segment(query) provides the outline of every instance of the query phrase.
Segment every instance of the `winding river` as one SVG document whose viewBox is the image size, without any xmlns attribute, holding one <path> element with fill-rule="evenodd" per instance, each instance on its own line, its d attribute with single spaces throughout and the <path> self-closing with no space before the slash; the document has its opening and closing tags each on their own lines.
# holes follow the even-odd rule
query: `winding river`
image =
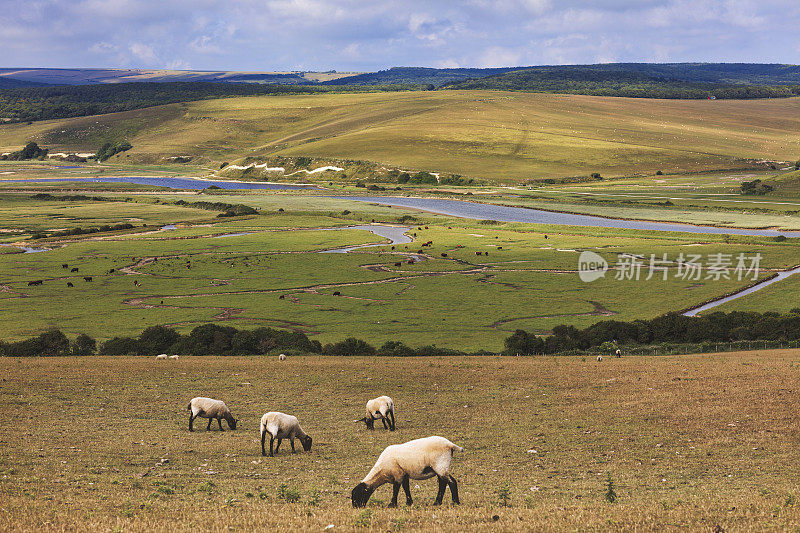
<svg viewBox="0 0 800 533">
<path fill-rule="evenodd" d="M 259 182 L 228 181 L 222 180 L 210 180 L 191 178 L 167 177 L 65 177 L 63 178 L 21 179 L 6 179 L 0 180 L 0 184 L 7 183 L 33 183 L 78 182 L 103 183 L 128 183 L 164 187 L 178 189 L 203 189 L 214 186 L 224 189 L 238 190 L 251 189 L 284 190 L 318 189 L 312 185 L 305 185 Z"/>
</svg>

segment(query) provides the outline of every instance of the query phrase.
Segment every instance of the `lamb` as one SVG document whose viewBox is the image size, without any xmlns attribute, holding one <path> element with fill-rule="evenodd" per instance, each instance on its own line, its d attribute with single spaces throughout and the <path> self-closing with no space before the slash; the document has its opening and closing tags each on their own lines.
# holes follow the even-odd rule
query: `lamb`
<svg viewBox="0 0 800 533">
<path fill-rule="evenodd" d="M 368 429 L 374 429 L 374 420 L 381 419 L 385 428 L 391 431 L 395 431 L 395 425 L 393 401 L 390 397 L 384 395 L 370 400 L 366 404 L 366 417 L 354 421 L 358 422 L 364 421 Z"/>
<path fill-rule="evenodd" d="M 287 357 L 286 354 L 282 353 L 279 356 L 279 360 L 281 361 L 285 361 Z"/>
<path fill-rule="evenodd" d="M 393 496 L 388 508 L 397 507 L 397 499 L 401 485 L 405 491 L 407 506 L 412 504 L 409 483 L 409 479 L 422 480 L 437 476 L 439 485 L 434 505 L 440 505 L 447 487 L 449 486 L 454 504 L 460 504 L 456 480 L 448 473 L 454 451 L 464 450 L 441 436 L 432 436 L 414 440 L 401 444 L 386 447 L 369 473 L 351 492 L 352 507 L 364 507 L 377 487 L 389 482 L 393 483 Z"/>
<path fill-rule="evenodd" d="M 220 431 L 224 431 L 221 422 L 222 418 L 226 420 L 230 429 L 235 430 L 239 421 L 233 417 L 229 409 L 223 401 L 204 397 L 194 397 L 188 405 L 187 410 L 191 411 L 189 423 L 189 432 L 193 431 L 193 422 L 196 418 L 200 417 L 209 419 L 207 427 L 207 431 L 209 431 L 213 419 L 217 419 Z"/>
<path fill-rule="evenodd" d="M 278 412 L 269 412 L 263 415 L 260 425 L 262 456 L 266 456 L 265 443 L 266 435 L 270 434 L 270 449 L 269 456 L 273 457 L 273 443 L 277 438 L 277 445 L 275 446 L 274 453 L 277 453 L 282 440 L 287 438 L 290 439 L 292 453 L 295 453 L 294 439 L 299 438 L 305 451 L 310 451 L 312 444 L 312 437 L 306 434 L 301 427 L 297 418 L 294 416 Z"/>
<path fill-rule="evenodd" d="M 169 358 L 169 359 L 173 359 L 175 360 L 179 359 L 179 355 L 175 354 L 174 355 L 170 355 Z"/>
<path fill-rule="evenodd" d="M 160 360 L 162 359 L 166 360 L 168 357 L 168 355 L 166 354 L 160 354 L 155 357 L 155 358 Z"/>
</svg>

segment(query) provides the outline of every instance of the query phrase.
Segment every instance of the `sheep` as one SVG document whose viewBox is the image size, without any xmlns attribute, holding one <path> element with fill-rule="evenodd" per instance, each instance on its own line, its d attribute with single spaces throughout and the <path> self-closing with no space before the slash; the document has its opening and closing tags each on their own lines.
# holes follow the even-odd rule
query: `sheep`
<svg viewBox="0 0 800 533">
<path fill-rule="evenodd" d="M 615 354 L 617 358 L 621 357 L 621 351 L 620 349 L 616 349 Z"/>
<path fill-rule="evenodd" d="M 603 359 L 601 355 L 598 355 L 597 357 L 597 361 L 600 362 L 602 362 Z"/>
<path fill-rule="evenodd" d="M 179 355 L 175 354 L 174 355 L 170 355 L 169 358 L 170 359 L 176 360 L 179 359 Z"/>
<path fill-rule="evenodd" d="M 364 421 L 368 429 L 374 429 L 374 420 L 381 419 L 385 428 L 391 431 L 395 430 L 394 408 L 392 398 L 384 395 L 370 400 L 366 404 L 366 417 L 354 421 L 358 422 Z"/>
<path fill-rule="evenodd" d="M 294 416 L 278 412 L 269 412 L 264 414 L 261 420 L 260 425 L 262 456 L 266 456 L 265 443 L 266 435 L 270 434 L 270 449 L 269 456 L 273 457 L 273 443 L 277 438 L 277 445 L 275 446 L 274 453 L 277 453 L 282 440 L 287 438 L 290 439 L 292 453 L 295 453 L 294 439 L 297 438 L 301 441 L 303 448 L 307 452 L 311 450 L 312 442 L 312 437 L 306 434 L 301 427 L 297 418 Z"/>
<path fill-rule="evenodd" d="M 168 355 L 166 354 L 160 354 L 155 357 L 155 358 L 160 360 L 163 359 L 165 359 L 164 360 L 168 358 Z"/>
<path fill-rule="evenodd" d="M 213 419 L 217 419 L 220 431 L 224 431 L 221 422 L 222 418 L 226 420 L 230 429 L 235 430 L 239 421 L 233 417 L 229 409 L 223 401 L 204 397 L 194 397 L 188 405 L 187 410 L 191 411 L 189 422 L 189 432 L 193 431 L 193 422 L 196 418 L 200 417 L 209 419 L 207 427 L 207 431 L 209 431 Z"/>
<path fill-rule="evenodd" d="M 287 357 L 286 354 L 282 353 L 279 356 L 279 360 L 281 361 L 285 361 Z"/>
<path fill-rule="evenodd" d="M 407 505 L 413 504 L 410 492 L 409 479 L 422 480 L 437 476 L 439 485 L 434 505 L 440 505 L 447 487 L 449 486 L 454 504 L 460 504 L 456 480 L 448 473 L 454 451 L 463 451 L 462 447 L 457 446 L 445 438 L 438 436 L 431 436 L 410 441 L 403 444 L 389 446 L 385 448 L 368 474 L 351 492 L 352 507 L 364 507 L 376 488 L 388 482 L 393 483 L 393 498 L 387 507 L 396 508 L 400 486 L 405 490 Z"/>
</svg>

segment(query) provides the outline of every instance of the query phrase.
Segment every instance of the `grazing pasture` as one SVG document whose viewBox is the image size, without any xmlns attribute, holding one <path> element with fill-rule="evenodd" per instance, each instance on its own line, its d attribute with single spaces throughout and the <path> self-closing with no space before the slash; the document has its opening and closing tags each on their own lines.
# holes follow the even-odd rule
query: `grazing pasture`
<svg viewBox="0 0 800 533">
<path fill-rule="evenodd" d="M 655 357 L 589 358 L 502 358 L 496 357 L 410 358 L 293 357 L 282 363 L 275 357 L 183 357 L 175 361 L 125 357 L 0 359 L 0 404 L 5 412 L 0 451 L 0 531 L 114 530 L 143 531 L 285 528 L 321 530 L 332 523 L 337 530 L 369 526 L 383 530 L 434 528 L 448 531 L 503 529 L 552 530 L 659 529 L 792 530 L 800 525 L 797 513 L 800 433 L 795 398 L 800 382 L 800 350 L 775 350 L 760 352 Z M 411 482 L 414 506 L 387 511 L 391 486 L 379 488 L 365 510 L 351 508 L 350 491 L 365 476 L 385 446 L 429 435 L 442 435 L 466 450 L 454 456 L 450 472 L 458 481 L 462 506 L 432 507 L 437 481 Z M 274 458 L 261 457 L 258 422 L 263 413 L 274 410 L 296 414 L 314 442 L 311 452 L 293 454 L 284 445 Z M 203 423 L 188 432 L 188 400 L 200 394 L 222 399 L 240 421 L 235 431 L 206 431 Z M 380 393 L 394 397 L 397 431 L 370 431 L 353 419 L 363 416 L 364 402 Z M 608 475 L 614 484 L 616 503 L 606 501 Z"/>
<path fill-rule="evenodd" d="M 771 238 L 687 234 L 508 223 L 488 224 L 342 200 L 281 194 L 193 195 L 190 200 L 215 200 L 261 207 L 261 215 L 220 220 L 211 212 L 164 204 L 187 196 L 174 193 L 156 193 L 135 197 L 135 202 L 43 202 L 36 204 L 8 193 L 7 220 L 30 209 L 32 228 L 48 228 L 50 212 L 71 209 L 96 214 L 105 221 L 126 220 L 129 214 L 140 213 L 143 220 L 163 222 L 191 221 L 193 217 L 210 217 L 169 230 L 136 231 L 53 238 L 33 241 L 51 251 L 29 254 L 0 254 L 0 316 L 6 321 L 4 340 L 19 340 L 55 326 L 71 336 L 84 332 L 101 340 L 120 335 L 134 336 L 150 325 L 169 325 L 185 333 L 204 322 L 228 323 L 239 328 L 280 327 L 303 332 L 324 343 L 355 335 L 375 345 L 398 339 L 411 346 L 430 345 L 467 350 L 501 350 L 503 339 L 519 327 L 542 335 L 561 323 L 584 327 L 603 319 L 635 320 L 683 309 L 747 285 L 751 280 L 676 279 L 674 263 L 666 281 L 659 274 L 646 281 L 650 254 L 675 260 L 683 252 L 707 257 L 718 253 L 762 255 L 760 278 L 797 263 L 797 247 L 792 238 L 781 243 Z M 615 268 L 621 253 L 642 256 L 644 264 L 639 280 L 617 280 L 615 269 L 594 283 L 583 283 L 577 274 L 578 257 L 583 250 L 597 252 Z M 384 239 L 361 229 L 326 230 L 371 220 L 395 222 L 406 216 L 416 217 L 405 224 L 414 242 L 391 247 Z M 381 244 L 343 254 L 319 253 L 326 250 L 362 244 Z M 90 225 L 79 219 L 70 224 Z M 7 243 L 21 238 L 9 235 Z"/>
</svg>

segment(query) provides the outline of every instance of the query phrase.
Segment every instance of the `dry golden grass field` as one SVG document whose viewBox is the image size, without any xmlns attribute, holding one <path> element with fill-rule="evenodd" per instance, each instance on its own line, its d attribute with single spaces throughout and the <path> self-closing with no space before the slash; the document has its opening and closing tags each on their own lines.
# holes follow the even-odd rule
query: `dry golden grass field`
<svg viewBox="0 0 800 533">
<path fill-rule="evenodd" d="M 275 357 L 184 357 L 176 361 L 121 357 L 0 359 L 0 406 L 4 414 L 0 439 L 0 531 L 148 531 L 307 530 L 350 531 L 364 527 L 382 531 L 419 530 L 712 531 L 718 524 L 727 531 L 794 530 L 800 525 L 800 426 L 796 400 L 800 386 L 800 349 L 757 352 L 617 359 L 472 357 L 395 359 L 381 358 L 293 357 L 282 363 Z M 384 446 L 434 434 L 445 436 L 466 450 L 454 456 L 451 472 L 458 481 L 463 505 L 432 507 L 436 481 L 411 483 L 414 506 L 387 510 L 391 487 L 379 488 L 366 510 L 351 508 L 349 491 L 365 476 Z M 312 452 L 260 457 L 257 420 L 268 409 L 294 413 L 314 440 Z M 242 422 L 238 430 L 188 432 L 187 401 L 196 394 L 222 398 Z M 362 415 L 365 400 L 386 393 L 395 399 L 398 429 L 393 433 L 351 422 Z M 604 499 L 609 474 L 618 498 L 614 504 Z"/>
<path fill-rule="evenodd" d="M 111 158 L 110 163 L 164 163 L 174 156 L 192 157 L 192 165 L 205 162 L 210 170 L 243 157 L 303 156 L 334 160 L 339 159 L 364 160 L 384 165 L 465 175 L 495 182 L 517 183 L 528 178 L 575 176 L 598 172 L 608 176 L 748 167 L 744 159 L 795 161 L 800 151 L 800 141 L 795 134 L 800 128 L 800 98 L 765 100 L 661 100 L 489 91 L 447 91 L 437 91 L 228 98 L 175 104 L 113 114 L 0 126 L 0 150 L 17 149 L 31 138 L 55 152 L 63 150 L 94 151 L 106 140 L 129 139 L 134 149 Z"/>
</svg>

